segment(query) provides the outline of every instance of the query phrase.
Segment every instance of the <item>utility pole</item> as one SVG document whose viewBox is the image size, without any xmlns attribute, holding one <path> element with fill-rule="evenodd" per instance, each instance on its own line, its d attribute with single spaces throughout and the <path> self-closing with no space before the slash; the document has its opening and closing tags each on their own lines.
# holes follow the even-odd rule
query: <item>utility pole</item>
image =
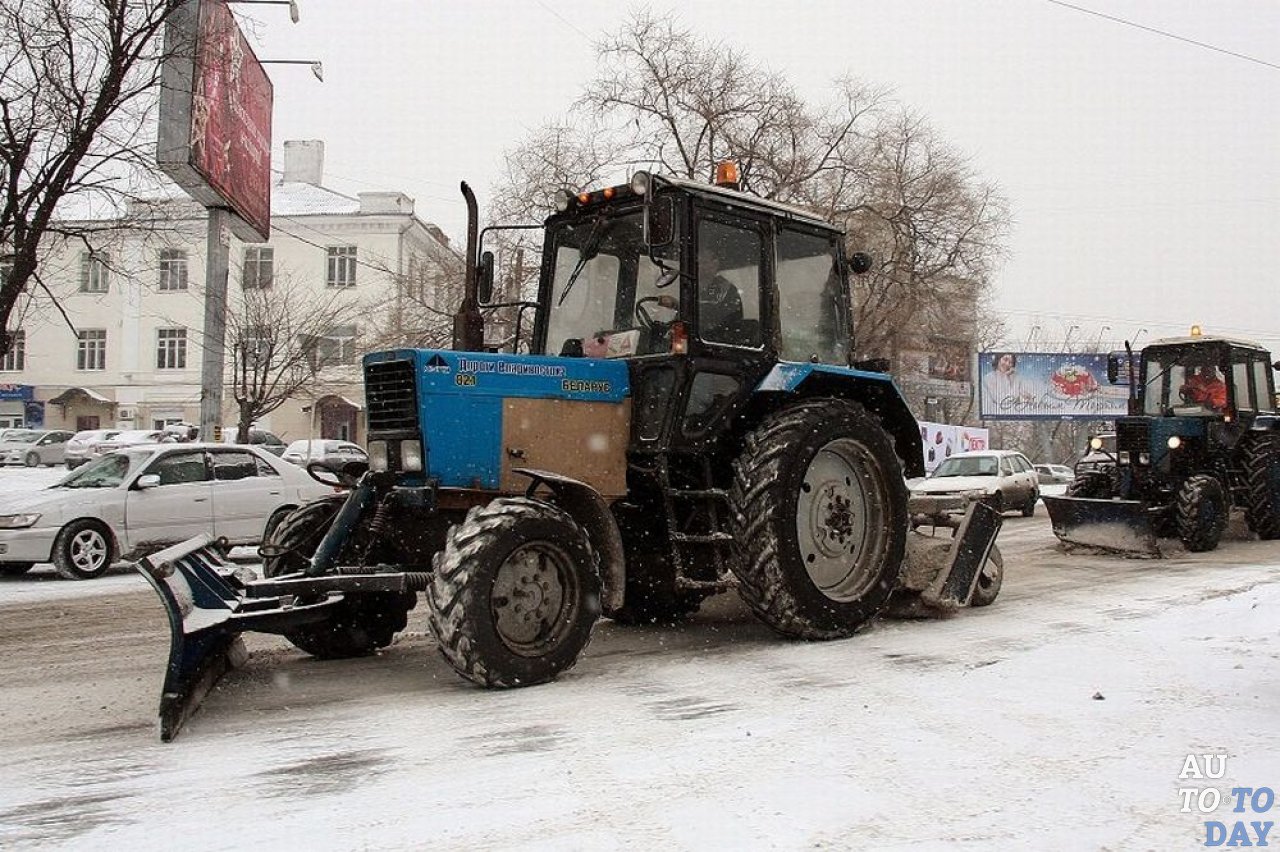
<svg viewBox="0 0 1280 852">
<path fill-rule="evenodd" d="M 230 213 L 226 208 L 210 207 L 208 211 L 203 337 L 201 373 L 200 441 L 215 441 L 221 439 L 226 314 L 230 237 Z"/>
</svg>

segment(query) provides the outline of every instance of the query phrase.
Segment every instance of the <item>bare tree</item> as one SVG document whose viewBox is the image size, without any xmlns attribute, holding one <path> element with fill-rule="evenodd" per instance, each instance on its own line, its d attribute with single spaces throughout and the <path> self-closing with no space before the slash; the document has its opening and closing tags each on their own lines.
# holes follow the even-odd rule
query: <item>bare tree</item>
<svg viewBox="0 0 1280 852">
<path fill-rule="evenodd" d="M 381 269 L 394 286 L 389 296 L 380 305 L 368 305 L 367 317 L 370 330 L 363 340 L 369 351 L 402 347 L 429 348 L 449 348 L 452 342 L 453 312 L 461 301 L 465 272 L 463 259 L 451 251 L 441 250 L 425 256 L 410 264 L 405 273 L 399 274 L 388 268 Z"/>
<path fill-rule="evenodd" d="M 672 17 L 640 12 L 599 45 L 599 71 L 565 120 L 539 129 L 509 154 L 505 185 L 494 196 L 517 200 L 523 213 L 541 212 L 534 201 L 558 186 L 582 187 L 612 174 L 621 181 L 635 167 L 645 166 L 687 177 L 706 179 L 719 159 L 738 160 L 743 188 L 762 196 L 801 205 L 849 229 L 851 248 L 871 251 L 878 264 L 855 293 L 857 353 L 896 356 L 908 341 L 899 340 L 901 330 L 918 328 L 927 338 L 921 313 L 959 278 L 972 283 L 975 306 L 988 290 L 1008 223 L 1007 205 L 995 186 L 980 181 L 962 156 L 946 145 L 921 117 L 894 103 L 885 89 L 844 78 L 836 81 L 829 103 L 807 104 L 781 74 L 770 72 L 740 52 L 678 27 Z"/>
<path fill-rule="evenodd" d="M 0 0 L 0 32 L 5 33 L 0 59 L 0 253 L 6 256 L 9 274 L 0 284 L 0 353 L 10 347 L 9 318 L 21 294 L 37 289 L 56 302 L 38 273 L 42 241 L 52 234 L 82 241 L 92 257 L 98 250 L 94 239 L 104 230 L 129 226 L 119 214 L 152 171 L 154 123 L 165 23 L 179 4 L 171 0 Z M 83 215 L 85 210 L 114 214 L 101 218 Z"/>
<path fill-rule="evenodd" d="M 228 376 L 227 387 L 237 406 L 237 442 L 248 443 L 250 424 L 273 411 L 315 381 L 319 372 L 327 366 L 350 362 L 355 355 L 357 322 L 366 315 L 366 307 L 341 293 L 326 304 L 317 304 L 314 290 L 296 284 L 279 275 L 264 286 L 233 288 L 226 315 Z"/>
</svg>

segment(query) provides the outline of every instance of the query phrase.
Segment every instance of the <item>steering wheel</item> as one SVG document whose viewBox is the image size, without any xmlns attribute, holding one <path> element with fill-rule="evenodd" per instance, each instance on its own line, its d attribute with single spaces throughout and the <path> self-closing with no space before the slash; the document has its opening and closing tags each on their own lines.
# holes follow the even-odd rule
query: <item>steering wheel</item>
<svg viewBox="0 0 1280 852">
<path fill-rule="evenodd" d="M 674 300 L 667 296 L 648 296 L 637 300 L 634 313 L 637 320 L 641 327 L 647 331 L 651 331 L 660 324 L 664 326 L 670 325 L 670 322 L 661 322 L 654 319 L 645 306 L 650 304 L 673 311 L 677 310 Z"/>
</svg>

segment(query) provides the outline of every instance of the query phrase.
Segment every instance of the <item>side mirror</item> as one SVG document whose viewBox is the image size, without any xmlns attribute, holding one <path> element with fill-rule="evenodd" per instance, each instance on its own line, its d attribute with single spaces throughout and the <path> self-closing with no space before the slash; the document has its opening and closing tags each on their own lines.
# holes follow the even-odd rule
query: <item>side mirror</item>
<svg viewBox="0 0 1280 852">
<path fill-rule="evenodd" d="M 864 274 L 872 268 L 873 264 L 873 260 L 871 256 L 864 252 L 854 252 L 849 258 L 849 268 L 852 273 L 858 275 Z"/>
<path fill-rule="evenodd" d="M 161 481 L 159 474 L 144 474 L 138 478 L 135 484 L 138 489 L 146 489 L 155 487 L 160 485 Z"/>
<path fill-rule="evenodd" d="M 477 292 L 479 303 L 484 304 L 491 302 L 493 294 L 494 266 L 494 254 L 490 251 L 484 251 L 481 257 L 477 272 Z"/>
<path fill-rule="evenodd" d="M 671 195 L 655 198 L 646 195 L 643 223 L 643 242 L 651 248 L 659 248 L 670 244 L 674 238 L 674 204 Z"/>
<path fill-rule="evenodd" d="M 1116 384 L 1118 380 L 1120 370 L 1119 359 L 1114 355 L 1109 355 L 1107 362 L 1107 377 L 1110 384 Z"/>
<path fill-rule="evenodd" d="M 1272 364 L 1273 369 L 1279 371 L 1280 371 L 1280 361 L 1277 361 Z"/>
</svg>

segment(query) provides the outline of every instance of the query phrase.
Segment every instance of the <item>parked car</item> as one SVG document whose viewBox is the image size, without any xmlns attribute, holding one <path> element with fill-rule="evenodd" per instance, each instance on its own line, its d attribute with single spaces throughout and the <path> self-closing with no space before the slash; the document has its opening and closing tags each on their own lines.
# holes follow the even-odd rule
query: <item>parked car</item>
<svg viewBox="0 0 1280 852">
<path fill-rule="evenodd" d="M 177 442 L 177 437 L 163 429 L 158 430 L 128 430 L 118 431 L 113 435 L 95 443 L 91 447 L 89 458 L 96 458 L 117 450 L 136 445 Z"/>
<path fill-rule="evenodd" d="M 286 450 L 286 446 L 282 439 L 273 433 L 264 430 L 250 429 L 248 437 L 248 443 L 257 446 L 277 456 L 282 456 Z M 233 441 L 236 436 L 236 429 L 224 429 L 224 436 L 229 436 Z"/>
<path fill-rule="evenodd" d="M 1112 432 L 1096 434 L 1090 438 L 1089 451 L 1077 461 L 1074 467 L 1074 474 L 1077 479 L 1084 474 L 1093 472 L 1108 473 L 1113 469 L 1116 463 L 1116 434 Z"/>
<path fill-rule="evenodd" d="M 1055 484 L 1068 484 L 1074 480 L 1074 474 L 1071 467 L 1055 464 L 1038 464 L 1034 466 L 1040 485 Z"/>
<path fill-rule="evenodd" d="M 945 459 L 928 478 L 911 485 L 913 492 L 927 494 L 958 494 L 979 497 L 998 511 L 1019 510 L 1026 516 L 1033 516 L 1039 496 L 1039 483 L 1035 470 L 1025 456 L 1015 451 L 994 450 L 961 452 Z"/>
<path fill-rule="evenodd" d="M 64 463 L 69 470 L 74 469 L 96 457 L 92 453 L 93 447 L 98 443 L 110 440 L 119 434 L 119 430 L 96 429 L 77 432 L 68 442 L 64 450 Z"/>
<path fill-rule="evenodd" d="M 25 465 L 29 467 L 48 466 L 62 463 L 67 442 L 74 436 L 72 432 L 61 430 L 41 430 L 29 429 L 11 431 L 0 443 L 0 454 L 5 465 Z"/>
<path fill-rule="evenodd" d="M 157 444 L 152 442 L 109 453 L 67 474 L 59 483 L 38 491 L 0 497 L 0 573 L 14 575 L 26 572 L 36 563 L 52 562 L 60 575 L 73 580 L 99 577 L 118 558 L 137 558 L 204 532 L 226 538 L 231 545 L 258 544 L 289 510 L 311 499 L 332 493 L 332 489 L 315 481 L 306 472 L 252 446 L 193 443 Z"/>
<path fill-rule="evenodd" d="M 308 440 L 304 439 L 291 442 L 281 455 L 285 461 L 302 466 L 312 461 L 319 461 L 338 468 L 350 461 L 367 462 L 368 456 L 365 450 L 358 445 L 348 441 L 332 439 L 318 439 Z"/>
</svg>

